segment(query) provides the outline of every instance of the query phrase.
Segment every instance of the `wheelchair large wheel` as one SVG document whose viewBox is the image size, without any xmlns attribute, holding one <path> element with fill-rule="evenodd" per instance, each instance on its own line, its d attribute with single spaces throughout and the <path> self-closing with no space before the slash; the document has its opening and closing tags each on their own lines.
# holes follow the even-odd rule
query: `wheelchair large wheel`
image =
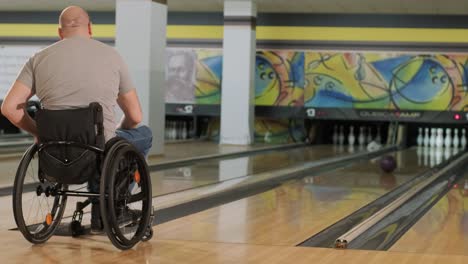
<svg viewBox="0 0 468 264">
<path fill-rule="evenodd" d="M 47 180 L 40 174 L 38 163 L 38 146 L 34 143 L 26 152 L 23 156 L 18 167 L 15 179 L 13 193 L 13 204 L 14 216 L 17 226 L 25 238 L 32 243 L 37 244 L 45 242 L 51 237 L 61 221 L 66 205 L 67 196 L 53 196 L 54 190 L 64 190 L 68 187 Z"/>
<path fill-rule="evenodd" d="M 130 249 L 141 240 L 147 232 L 150 220 L 152 201 L 152 190 L 150 177 L 148 171 L 147 165 L 143 156 L 131 144 L 124 140 L 121 140 L 114 143 L 107 152 L 103 167 L 100 186 L 100 204 L 102 217 L 105 230 L 112 243 L 118 248 L 122 250 Z"/>
</svg>

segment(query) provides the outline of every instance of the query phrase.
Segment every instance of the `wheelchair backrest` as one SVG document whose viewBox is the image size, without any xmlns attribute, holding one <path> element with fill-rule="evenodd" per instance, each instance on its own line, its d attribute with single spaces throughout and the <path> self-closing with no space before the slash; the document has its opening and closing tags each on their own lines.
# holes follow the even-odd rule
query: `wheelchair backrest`
<svg viewBox="0 0 468 264">
<path fill-rule="evenodd" d="M 86 182 L 94 173 L 98 173 L 99 166 L 98 161 L 101 154 L 92 149 L 104 149 L 105 144 L 103 124 L 103 113 L 101 105 L 97 103 L 91 103 L 89 107 L 83 108 L 63 110 L 53 110 L 39 109 L 36 114 L 36 122 L 38 130 L 40 143 L 39 148 L 39 167 L 41 171 L 50 180 L 66 184 L 80 184 Z"/>
</svg>

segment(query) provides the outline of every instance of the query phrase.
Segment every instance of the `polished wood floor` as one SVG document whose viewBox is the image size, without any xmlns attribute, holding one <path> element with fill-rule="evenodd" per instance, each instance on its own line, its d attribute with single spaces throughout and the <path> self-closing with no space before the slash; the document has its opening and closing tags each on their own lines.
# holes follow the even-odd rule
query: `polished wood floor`
<svg viewBox="0 0 468 264">
<path fill-rule="evenodd" d="M 258 149 L 269 148 L 276 146 L 274 145 L 263 143 L 256 143 L 252 145 L 221 145 L 216 142 L 212 141 L 184 141 L 186 142 L 174 143 L 169 143 L 165 144 L 164 151 L 164 155 L 150 157 L 148 161 L 149 164 L 156 164 L 171 161 L 191 158 L 193 157 L 208 156 L 222 154 L 226 154 Z"/>
<path fill-rule="evenodd" d="M 419 253 L 458 254 L 456 255 L 468 255 L 468 179 L 466 178 L 460 181 L 456 188 L 452 189 L 432 208 L 395 244 L 389 249 L 392 251 L 399 251 Z"/>
<path fill-rule="evenodd" d="M 399 168 L 391 175 L 383 173 L 373 161 L 364 161 L 351 166 L 329 172 L 311 176 L 302 180 L 297 180 L 284 184 L 277 188 L 252 196 L 213 208 L 159 225 L 156 231 L 157 237 L 163 239 L 239 243 L 269 245 L 283 245 L 294 246 L 305 240 L 384 194 L 393 188 L 409 180 L 428 168 L 417 164 L 416 148 L 395 153 L 396 156 L 401 156 L 409 162 L 401 163 Z"/>
<path fill-rule="evenodd" d="M 213 141 L 186 141 L 182 143 L 169 143 L 165 145 L 165 155 L 150 156 L 147 162 L 151 165 L 174 161 L 187 159 L 191 157 L 210 156 L 222 154 L 226 154 L 259 149 L 275 147 L 275 145 L 262 144 L 260 143 L 249 146 L 227 145 L 220 145 Z M 19 151 L 8 153 L 4 153 L 0 154 L 0 188 L 5 187 L 12 186 L 12 185 L 18 164 L 26 148 Z"/>
<path fill-rule="evenodd" d="M 115 249 L 104 236 L 94 237 L 85 237 L 77 239 L 66 237 L 54 237 L 44 245 L 32 245 L 25 241 L 18 232 L 2 231 L 0 235 L 0 241 L 2 248 L 0 255 L 1 263 L 42 263 L 46 264 L 59 263 L 200 263 L 208 264 L 213 263 L 257 263 L 261 264 L 278 263 L 320 263 L 327 264 L 346 263 L 355 264 L 368 263 L 391 264 L 397 263 L 446 264 L 450 263 L 457 264 L 464 264 L 468 262 L 468 256 L 440 254 L 422 254 L 381 251 L 346 250 L 284 246 L 271 246 L 234 243 L 216 243 L 193 241 L 161 240 L 156 238 L 148 242 L 138 244 L 134 249 L 122 252 Z"/>
<path fill-rule="evenodd" d="M 194 157 L 233 153 L 243 151 L 274 147 L 275 145 L 262 143 L 256 143 L 248 146 L 240 145 L 221 145 L 214 141 L 200 140 L 195 140 L 191 141 L 184 141 L 178 142 L 174 141 L 166 143 L 164 147 L 164 155 L 151 156 L 149 162 L 159 163 L 176 160 L 184 159 Z M 32 143 L 21 144 L 21 146 L 15 147 L 8 147 L 2 146 L 2 142 L 6 139 L 0 139 L 0 160 L 11 158 L 20 158 L 25 151 L 30 145 Z M 280 146 L 281 144 L 276 145 L 276 146 Z"/>
<path fill-rule="evenodd" d="M 430 167 L 418 162 L 415 149 L 396 153 L 402 161 L 393 175 L 380 175 L 375 161 L 363 162 L 344 169 L 328 172 L 326 177 L 306 178 L 301 181 L 292 181 L 276 189 L 178 219 L 154 227 L 155 236 L 151 241 L 138 244 L 134 249 L 122 252 L 114 248 L 106 236 L 85 236 L 77 239 L 69 237 L 54 236 L 44 245 L 32 245 L 24 239 L 19 232 L 6 230 L 12 227 L 11 197 L 0 197 L 0 263 L 186 263 L 335 263 L 339 262 L 354 263 L 468 263 L 468 258 L 462 251 L 448 253 L 442 249 L 427 251 L 423 254 L 417 253 L 347 250 L 296 247 L 294 246 L 339 219 L 412 177 L 417 173 Z M 456 192 L 452 198 L 451 209 L 443 209 L 442 212 L 461 212 L 460 197 Z M 461 220 L 461 215 L 456 216 L 445 221 L 456 223 Z M 461 230 L 447 227 L 445 231 L 449 233 Z M 415 247 L 416 241 L 406 243 L 406 247 Z M 458 239 L 460 243 L 468 243 Z"/>
<path fill-rule="evenodd" d="M 180 167 L 157 171 L 151 173 L 153 188 L 153 195 L 158 196 L 181 191 L 207 185 L 253 175 L 257 175 L 261 173 L 273 172 L 289 167 L 300 166 L 306 162 L 311 162 L 346 155 L 350 152 L 337 150 L 325 145 L 316 145 L 318 146 L 305 147 L 261 153 L 250 156 L 246 156 L 219 160 L 219 159 L 201 161 Z"/>
</svg>

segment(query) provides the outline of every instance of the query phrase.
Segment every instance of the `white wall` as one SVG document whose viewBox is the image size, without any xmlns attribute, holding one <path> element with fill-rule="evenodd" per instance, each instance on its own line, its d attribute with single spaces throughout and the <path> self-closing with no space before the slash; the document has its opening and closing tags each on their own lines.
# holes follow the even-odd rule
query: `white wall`
<svg viewBox="0 0 468 264">
<path fill-rule="evenodd" d="M 23 66 L 32 55 L 43 48 L 45 45 L 0 45 L 0 99 L 4 98 L 7 92 L 15 80 L 19 72 Z"/>
</svg>

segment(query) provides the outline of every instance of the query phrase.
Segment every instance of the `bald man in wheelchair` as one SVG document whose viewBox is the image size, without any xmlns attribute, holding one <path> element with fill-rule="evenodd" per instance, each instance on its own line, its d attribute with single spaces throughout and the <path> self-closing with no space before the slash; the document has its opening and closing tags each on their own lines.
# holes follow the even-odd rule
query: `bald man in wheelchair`
<svg viewBox="0 0 468 264">
<path fill-rule="evenodd" d="M 115 49 L 92 38 L 92 27 L 88 13 L 80 7 L 72 6 L 63 10 L 59 18 L 59 24 L 58 33 L 60 40 L 33 55 L 25 64 L 5 97 L 1 108 L 2 114 L 18 127 L 28 132 L 34 137 L 36 142 L 40 141 L 35 120 L 28 115 L 26 108 L 28 100 L 35 95 L 39 98 L 42 108 L 50 110 L 61 110 L 87 107 L 90 103 L 97 102 L 102 106 L 105 141 L 107 141 L 116 136 L 124 138 L 130 142 L 146 157 L 152 145 L 152 131 L 146 126 L 139 126 L 142 119 L 142 111 L 136 90 L 132 83 L 126 64 Z M 91 233 L 101 233 L 102 228 L 97 201 L 92 202 Z M 116 122 L 114 108 L 117 104 L 124 114 L 120 122 Z M 90 180 L 88 187 L 90 191 L 98 191 L 99 179 Z"/>
</svg>

